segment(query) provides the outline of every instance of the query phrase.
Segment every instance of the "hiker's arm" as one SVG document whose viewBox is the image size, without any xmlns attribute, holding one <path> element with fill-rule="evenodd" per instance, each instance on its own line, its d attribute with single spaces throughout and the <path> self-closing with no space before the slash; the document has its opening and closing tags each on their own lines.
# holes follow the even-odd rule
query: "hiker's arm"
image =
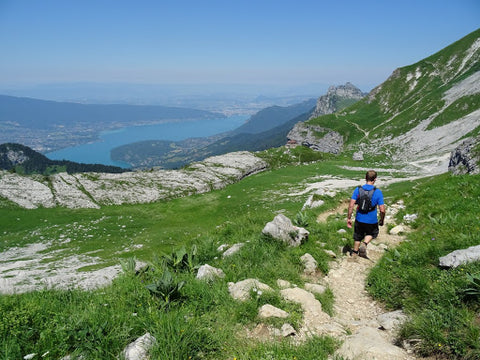
<svg viewBox="0 0 480 360">
<path fill-rule="evenodd" d="M 385 205 L 379 205 L 378 208 L 379 208 L 380 216 L 379 225 L 382 226 L 383 226 L 384 222 L 385 214 Z"/>
<path fill-rule="evenodd" d="M 354 206 L 356 201 L 355 199 L 350 199 L 349 208 L 348 206 L 347 223 L 347 227 L 351 228 L 352 226 L 352 222 L 351 218 L 353 211 Z"/>
</svg>

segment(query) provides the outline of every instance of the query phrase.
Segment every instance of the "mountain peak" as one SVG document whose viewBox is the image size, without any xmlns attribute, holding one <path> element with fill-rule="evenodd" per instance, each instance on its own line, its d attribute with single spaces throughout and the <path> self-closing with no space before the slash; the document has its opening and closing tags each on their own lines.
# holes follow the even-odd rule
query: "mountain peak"
<svg viewBox="0 0 480 360">
<path fill-rule="evenodd" d="M 317 102 L 316 107 L 310 118 L 310 119 L 318 117 L 322 115 L 331 114 L 340 110 L 346 107 L 363 98 L 366 94 L 364 93 L 358 88 L 348 81 L 345 85 L 339 85 L 337 86 L 333 85 L 328 88 L 327 94 L 322 96 L 318 98 Z"/>
</svg>

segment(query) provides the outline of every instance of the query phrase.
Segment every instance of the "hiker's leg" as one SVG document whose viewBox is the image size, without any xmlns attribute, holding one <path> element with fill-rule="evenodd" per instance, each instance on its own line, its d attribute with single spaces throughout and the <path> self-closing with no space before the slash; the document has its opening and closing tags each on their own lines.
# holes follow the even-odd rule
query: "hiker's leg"
<svg viewBox="0 0 480 360">
<path fill-rule="evenodd" d="M 353 250 L 356 252 L 358 252 L 361 242 L 362 241 L 354 241 L 354 245 Z"/>
<path fill-rule="evenodd" d="M 369 242 L 372 241 L 373 237 L 372 235 L 366 235 L 363 242 L 366 244 L 364 245 L 368 245 Z"/>
</svg>

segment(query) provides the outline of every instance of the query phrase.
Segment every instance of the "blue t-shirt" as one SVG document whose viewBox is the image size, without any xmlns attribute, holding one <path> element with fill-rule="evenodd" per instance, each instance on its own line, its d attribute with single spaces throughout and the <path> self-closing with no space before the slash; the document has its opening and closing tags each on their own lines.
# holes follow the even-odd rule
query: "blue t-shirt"
<svg viewBox="0 0 480 360">
<path fill-rule="evenodd" d="M 359 213 L 357 210 L 356 215 L 356 220 L 363 223 L 372 224 L 378 223 L 377 214 L 377 205 L 384 205 L 384 201 L 383 194 L 380 189 L 376 189 L 373 194 L 371 200 L 372 205 L 375 209 L 366 214 Z M 359 190 L 357 186 L 352 195 L 352 199 L 357 200 L 359 196 Z M 365 190 L 370 191 L 375 187 L 372 185 L 366 184 L 361 187 Z"/>
</svg>

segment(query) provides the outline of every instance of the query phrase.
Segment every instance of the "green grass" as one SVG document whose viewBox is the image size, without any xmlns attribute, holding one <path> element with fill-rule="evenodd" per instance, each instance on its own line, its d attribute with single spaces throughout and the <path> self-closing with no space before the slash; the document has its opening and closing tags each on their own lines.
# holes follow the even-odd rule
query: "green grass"
<svg viewBox="0 0 480 360">
<path fill-rule="evenodd" d="M 280 278 L 302 287 L 303 282 L 300 256 L 308 252 L 319 262 L 319 270 L 328 274 L 330 259 L 322 249 L 336 251 L 351 240 L 351 234 L 340 235 L 336 232 L 345 226 L 344 215 L 330 217 L 327 223 L 318 224 L 315 220 L 319 213 L 336 206 L 350 195 L 350 191 L 340 192 L 333 198 L 324 196 L 325 205 L 317 209 L 299 212 L 309 194 L 292 196 L 323 175 L 363 179 L 363 171 L 341 169 L 343 158 L 297 166 L 280 166 L 274 170 L 252 176 L 219 191 L 151 204 L 103 207 L 99 210 L 40 209 L 23 210 L 7 202 L 0 212 L 0 242 L 3 251 L 11 247 L 51 240 L 53 250 L 59 250 L 57 257 L 94 251 L 104 266 L 122 263 L 126 272 L 107 287 L 89 292 L 74 290 L 64 291 L 46 290 L 25 294 L 0 296 L 0 359 L 17 359 L 33 352 L 54 359 L 70 354 L 96 359 L 115 359 L 126 345 L 149 331 L 158 341 L 152 351 L 152 359 L 327 359 L 340 344 L 330 337 L 313 338 L 298 347 L 286 339 L 272 343 L 260 343 L 244 337 L 246 329 L 253 329 L 259 322 L 258 307 L 268 303 L 288 311 L 290 315 L 287 321 L 299 329 L 302 313 L 300 307 L 281 299 L 276 282 Z M 441 176 L 395 184 L 383 189 L 388 204 L 403 198 L 407 208 L 399 214 L 398 223 L 406 213 L 418 213 L 419 217 L 406 243 L 388 252 L 368 277 L 369 291 L 390 309 L 402 308 L 413 317 L 401 331 L 402 338 L 421 338 L 420 354 L 473 359 L 478 353 L 479 326 L 478 321 L 480 285 L 473 280 L 480 275 L 479 263 L 452 270 L 438 269 L 438 257 L 453 250 L 479 244 L 479 176 Z M 310 232 L 309 240 L 300 247 L 292 248 L 261 235 L 261 229 L 280 211 L 293 220 L 298 219 Z M 183 285 L 169 298 L 151 292 L 146 285 L 157 284 L 164 274 L 161 258 L 183 246 L 191 254 L 192 244 L 197 246 L 193 267 L 169 267 L 172 278 L 161 286 L 168 290 Z M 228 283 L 254 277 L 275 289 L 243 302 L 236 301 L 228 295 Z M 195 279 L 195 266 L 207 263 L 225 271 L 225 279 L 208 283 Z M 216 249 L 222 244 L 240 243 L 246 243 L 241 252 L 223 260 Z M 326 294 L 316 296 L 326 312 L 333 316 L 334 294 L 327 288 Z M 134 257 L 149 264 L 146 270 L 136 274 L 128 260 Z M 266 323 L 280 328 L 282 322 L 269 319 Z M 449 201 L 444 194 L 453 194 Z M 373 163 L 362 166 L 376 167 Z"/>
<path fill-rule="evenodd" d="M 0 243 L 3 251 L 13 247 L 48 241 L 50 247 L 42 253 L 51 256 L 43 265 L 49 265 L 66 256 L 94 253 L 101 265 L 84 267 L 83 271 L 109 265 L 117 265 L 124 259 L 135 258 L 150 264 L 150 270 L 139 275 L 129 271 L 106 288 L 88 292 L 74 290 L 66 291 L 44 290 L 26 294 L 0 296 L 0 359 L 21 358 L 30 353 L 49 354 L 44 358 L 60 358 L 66 354 L 83 355 L 88 358 L 115 359 L 126 345 L 148 331 L 157 338 L 157 344 L 152 351 L 152 357 L 162 359 L 223 359 L 227 358 L 258 359 L 307 358 L 314 350 L 318 359 L 326 359 L 339 344 L 332 338 L 315 338 L 298 347 L 286 341 L 274 344 L 260 344 L 244 339 L 245 328 L 253 328 L 260 320 L 257 315 L 259 306 L 270 303 L 291 313 L 288 322 L 299 328 L 302 312 L 298 305 L 286 302 L 280 296 L 275 280 L 284 279 L 300 286 L 304 283 L 300 258 L 307 251 L 317 259 L 320 269 L 327 273 L 329 258 L 317 244 L 320 240 L 327 244 L 325 248 L 337 251 L 342 241 L 334 231 L 341 227 L 341 223 L 334 222 L 328 226 L 316 224 L 315 218 L 322 209 L 335 206 L 345 193 L 333 199 L 326 197 L 324 207 L 302 213 L 311 233 L 309 241 L 300 248 L 289 248 L 261 235 L 261 229 L 280 211 L 294 220 L 308 195 L 286 195 L 304 190 L 306 183 L 325 173 L 356 175 L 361 176 L 358 172 L 339 169 L 336 160 L 299 166 L 285 166 L 247 178 L 222 190 L 163 202 L 139 205 L 108 206 L 98 210 L 87 209 L 75 210 L 62 208 L 26 210 L 7 202 L 0 212 Z M 198 247 L 197 264 L 209 264 L 223 269 L 226 275 L 224 280 L 211 283 L 198 282 L 191 271 L 173 271 L 171 286 L 184 282 L 179 298 L 165 305 L 165 298 L 151 293 L 146 285 L 157 283 L 163 274 L 159 259 L 184 245 L 189 250 L 194 243 Z M 276 290 L 243 303 L 233 300 L 228 294 L 227 283 L 250 277 L 257 278 Z M 219 259 L 218 245 L 239 243 L 246 244 L 238 254 L 224 260 Z M 325 295 L 318 297 L 326 311 L 332 312 L 333 296 L 328 290 Z M 277 320 L 267 320 L 271 325 L 282 326 Z"/>
<path fill-rule="evenodd" d="M 394 250 L 389 251 L 369 275 L 368 280 L 371 294 L 392 309 L 402 308 L 413 317 L 402 330 L 402 337 L 422 339 L 419 348 L 421 355 L 437 354 L 452 359 L 472 359 L 480 353 L 480 329 L 478 321 L 478 314 L 480 310 L 480 292 L 471 291 L 470 295 L 466 290 L 475 286 L 469 279 L 469 276 L 480 276 L 480 263 L 476 262 L 456 268 L 442 270 L 438 265 L 439 258 L 457 249 L 461 249 L 480 244 L 480 208 L 478 204 L 480 197 L 479 176 L 454 176 L 447 174 L 418 182 L 407 192 L 404 185 L 398 185 L 397 190 L 405 191 L 405 203 L 409 213 L 418 213 L 418 220 L 414 223 L 415 231 L 408 235 L 408 241 L 403 243 Z M 405 215 L 404 211 L 399 217 Z"/>
</svg>

